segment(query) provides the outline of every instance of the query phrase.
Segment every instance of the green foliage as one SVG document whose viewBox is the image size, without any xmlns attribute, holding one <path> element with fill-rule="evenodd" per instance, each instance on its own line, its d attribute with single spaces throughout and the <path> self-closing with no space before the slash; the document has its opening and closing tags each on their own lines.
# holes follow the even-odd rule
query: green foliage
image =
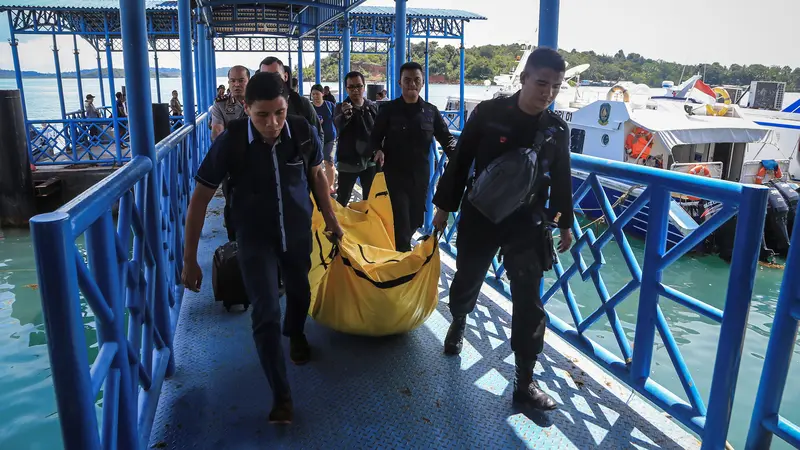
<svg viewBox="0 0 800 450">
<path fill-rule="evenodd" d="M 704 81 L 711 85 L 747 85 L 753 80 L 787 81 L 787 90 L 800 91 L 800 69 L 787 66 L 739 65 L 724 66 L 717 62 L 688 65 L 646 58 L 636 53 L 627 54 L 621 49 L 614 55 L 601 55 L 591 51 L 573 51 L 559 50 L 571 67 L 588 63 L 590 68 L 580 76 L 583 80 L 630 81 L 656 87 L 666 79 L 678 83 L 697 73 L 704 74 Z M 485 80 L 491 80 L 497 75 L 512 73 L 517 63 L 517 59 L 524 52 L 521 44 L 487 45 L 465 49 L 465 82 L 472 84 L 481 84 Z M 460 50 L 451 44 L 441 45 L 437 42 L 430 42 L 429 76 L 450 83 L 458 83 L 460 66 Z M 351 70 L 361 70 L 364 74 L 372 73 L 368 81 L 384 81 L 387 56 L 354 54 L 351 57 Z M 338 54 L 331 54 L 322 59 L 322 77 L 324 82 L 335 82 L 338 78 Z M 410 47 L 410 59 L 424 64 L 425 54 L 425 42 L 413 42 Z M 314 80 L 314 64 L 304 67 L 304 80 Z"/>
</svg>

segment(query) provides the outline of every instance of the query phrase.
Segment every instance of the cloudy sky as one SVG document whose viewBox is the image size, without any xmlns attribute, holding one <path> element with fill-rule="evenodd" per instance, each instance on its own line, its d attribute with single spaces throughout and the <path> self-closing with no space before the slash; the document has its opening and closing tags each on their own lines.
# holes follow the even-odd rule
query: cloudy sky
<svg viewBox="0 0 800 450">
<path fill-rule="evenodd" d="M 668 2 L 649 0 L 562 0 L 559 27 L 559 46 L 564 49 L 593 50 L 598 53 L 613 54 L 621 48 L 627 53 L 636 52 L 646 57 L 689 64 L 719 62 L 725 65 L 733 63 L 800 66 L 800 53 L 797 49 L 797 37 L 790 34 L 800 19 L 800 1 L 794 0 L 672 0 Z M 466 46 L 510 43 L 524 41 L 536 42 L 538 38 L 538 0 L 408 0 L 408 7 L 430 7 L 467 10 L 485 16 L 488 20 L 468 23 L 466 30 Z M 24 70 L 54 72 L 52 53 L 52 37 L 21 36 L 20 41 L 21 63 Z M 265 55 L 258 54 L 217 53 L 217 62 L 220 67 L 243 63 L 251 67 Z M 8 41 L 8 22 L 6 17 L 0 17 L 0 68 L 13 69 L 10 46 L 4 43 Z M 58 38 L 62 71 L 75 70 L 71 37 L 63 36 Z M 82 68 L 96 68 L 96 55 L 88 44 L 79 40 Z M 179 54 L 163 52 L 159 54 L 160 67 L 180 67 Z M 393 6 L 395 0 L 367 0 L 366 5 Z M 114 66 L 122 68 L 122 55 L 115 54 Z M 303 56 L 305 65 L 313 63 L 313 54 Z"/>
</svg>

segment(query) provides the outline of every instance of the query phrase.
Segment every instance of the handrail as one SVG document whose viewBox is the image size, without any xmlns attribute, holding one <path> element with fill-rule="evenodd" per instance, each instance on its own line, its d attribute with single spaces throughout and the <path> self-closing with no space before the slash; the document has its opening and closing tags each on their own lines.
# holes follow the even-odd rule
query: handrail
<svg viewBox="0 0 800 450">
<path fill-rule="evenodd" d="M 145 156 L 137 156 L 121 168 L 54 212 L 35 216 L 30 222 L 54 384 L 65 447 L 78 449 L 126 448 L 135 442 L 146 447 L 172 351 L 170 342 L 164 336 L 172 336 L 177 323 L 183 292 L 179 277 L 182 267 L 184 226 L 187 207 L 194 185 L 193 177 L 210 143 L 207 121 L 210 115 L 204 114 L 193 124 L 183 126 L 156 145 L 157 162 Z M 150 183 L 145 182 L 155 172 L 160 178 L 156 184 L 156 206 L 161 212 L 163 226 L 155 241 L 149 240 L 146 232 L 151 215 L 144 214 Z M 95 316 L 99 351 L 94 361 L 90 361 L 81 310 L 79 290 Z M 98 434 L 96 398 L 101 389 L 103 422 Z M 164 274 L 168 288 L 162 295 L 155 287 L 157 273 Z M 77 247 L 76 239 L 85 235 L 86 258 Z M 156 320 L 165 311 L 173 320 Z M 112 212 L 116 206 L 119 214 L 115 222 Z M 152 171 L 154 163 L 159 165 L 159 170 Z M 156 267 L 158 259 L 165 267 Z"/>
<path fill-rule="evenodd" d="M 726 443 L 733 401 L 764 224 L 768 189 L 762 186 L 747 185 L 608 160 L 579 154 L 571 154 L 572 170 L 588 173 L 587 179 L 573 190 L 573 202 L 577 207 L 588 194 L 595 194 L 608 227 L 597 237 L 592 229 L 582 230 L 576 217 L 572 227 L 575 243 L 568 253 L 560 255 L 554 269 L 557 279 L 550 287 L 542 286 L 542 299 L 545 304 L 558 293 L 562 293 L 570 313 L 569 318 L 561 318 L 548 311 L 549 328 L 636 391 L 670 414 L 701 437 L 704 448 L 723 448 Z M 724 311 L 716 308 L 662 283 L 661 277 L 664 269 L 734 216 L 738 216 Z M 673 300 L 721 324 L 710 394 L 707 405 L 698 391 L 659 305 L 666 300 Z M 688 193 L 724 203 L 723 209 L 668 250 L 666 245 L 672 192 Z M 658 332 L 681 382 L 687 400 L 656 382 L 651 375 L 655 332 Z M 611 242 L 617 243 L 632 279 L 616 292 L 609 292 L 603 279 L 603 248 Z M 639 264 L 622 229 L 647 206 L 644 222 L 647 228 L 643 264 Z M 597 309 L 587 317 L 582 317 L 575 294 L 570 287 L 571 278 L 577 276 L 594 284 L 599 300 Z M 626 337 L 614 308 L 639 289 L 637 320 L 633 343 Z M 603 183 L 610 180 L 644 187 L 626 208 L 612 207 Z M 622 358 L 584 334 L 602 316 L 607 316 Z M 431 202 L 436 180 L 444 171 L 446 157 L 433 147 L 431 152 L 432 174 L 425 228 L 430 230 L 433 206 Z M 510 298 L 510 286 L 503 280 L 504 266 L 495 258 L 486 280 Z M 461 216 L 457 212 L 455 220 L 443 234 L 441 248 L 453 256 L 458 251 L 452 240 Z M 590 250 L 593 262 L 584 261 L 582 249 Z M 777 420 L 761 414 L 759 423 Z M 787 427 L 778 422 L 777 429 L 786 434 Z M 581 297 L 581 304 L 586 305 L 588 299 Z M 450 130 L 458 138 L 460 133 Z"/>
</svg>

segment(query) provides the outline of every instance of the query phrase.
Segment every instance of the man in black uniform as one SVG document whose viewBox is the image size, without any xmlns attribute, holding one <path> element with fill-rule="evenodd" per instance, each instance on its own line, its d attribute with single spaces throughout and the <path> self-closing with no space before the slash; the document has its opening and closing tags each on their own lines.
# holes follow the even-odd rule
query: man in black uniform
<svg viewBox="0 0 800 450">
<path fill-rule="evenodd" d="M 422 68 L 417 62 L 407 62 L 400 67 L 402 96 L 381 106 L 371 134 L 372 148 L 376 150 L 374 160 L 382 166 L 392 206 L 396 249 L 400 251 L 409 251 L 411 247 L 410 243 L 414 230 L 420 227 L 423 222 L 430 177 L 429 151 L 434 136 L 448 156 L 455 149 L 456 143 L 436 106 L 420 98 L 420 92 L 425 81 Z"/>
<path fill-rule="evenodd" d="M 324 132 L 319 120 L 318 116 L 310 100 L 303 96 L 293 89 L 289 89 L 288 106 L 288 114 L 305 117 L 309 124 L 316 128 L 320 141 L 324 143 Z M 289 74 L 281 60 L 275 57 L 268 57 L 260 62 L 259 72 L 267 72 L 278 73 L 284 81 L 288 84 Z"/>
<path fill-rule="evenodd" d="M 282 267 L 286 289 L 286 312 L 283 325 L 283 335 L 290 337 L 290 359 L 296 364 L 304 364 L 310 360 L 310 348 L 303 331 L 310 303 L 310 289 L 308 275 L 311 265 L 312 238 L 311 231 L 313 206 L 309 193 L 311 189 L 322 212 L 331 240 L 339 239 L 343 233 L 333 212 L 328 184 L 322 165 L 322 145 L 311 126 L 301 117 L 287 115 L 289 88 L 279 75 L 261 72 L 251 79 L 246 89 L 245 103 L 249 117 L 232 121 L 226 130 L 219 135 L 201 164 L 196 177 L 197 184 L 188 209 L 182 282 L 189 290 L 198 291 L 202 280 L 202 273 L 197 261 L 197 247 L 208 204 L 220 183 L 229 175 L 234 181 L 232 212 L 237 233 L 238 257 L 246 292 L 252 304 L 252 330 L 259 358 L 272 390 L 274 403 L 268 419 L 273 423 L 290 423 L 294 414 L 281 341 L 281 318 L 276 271 Z"/>
<path fill-rule="evenodd" d="M 571 246 L 573 217 L 568 126 L 563 120 L 547 109 L 557 96 L 564 78 L 565 62 L 555 50 L 539 48 L 531 54 L 521 75 L 522 89 L 511 97 L 488 100 L 478 105 L 464 128 L 457 147 L 439 183 L 433 202 L 437 207 L 433 225 L 438 229 L 444 229 L 449 212 L 457 211 L 461 202 L 461 217 L 458 225 L 457 248 L 457 271 L 450 286 L 449 305 L 453 319 L 444 343 L 445 354 L 457 354 L 461 351 L 467 316 L 474 308 L 486 273 L 494 256 L 501 250 L 511 285 L 513 309 L 512 316 L 511 347 L 515 354 L 516 370 L 514 400 L 542 410 L 555 409 L 556 403 L 533 381 L 533 371 L 538 355 L 543 351 L 546 316 L 540 296 L 540 285 L 543 274 L 552 264 L 552 245 L 547 224 L 560 214 L 557 224 L 560 231 L 559 253 L 565 251 Z M 475 174 L 479 176 L 486 166 L 505 152 L 521 148 L 535 148 L 534 142 L 546 133 L 549 137 L 538 149 L 538 174 L 534 200 L 517 209 L 509 216 L 495 223 L 479 212 L 466 196 L 461 201 L 466 187 L 471 191 L 473 183 L 467 184 L 471 166 L 475 163 Z M 550 208 L 545 208 L 550 189 Z"/>
</svg>

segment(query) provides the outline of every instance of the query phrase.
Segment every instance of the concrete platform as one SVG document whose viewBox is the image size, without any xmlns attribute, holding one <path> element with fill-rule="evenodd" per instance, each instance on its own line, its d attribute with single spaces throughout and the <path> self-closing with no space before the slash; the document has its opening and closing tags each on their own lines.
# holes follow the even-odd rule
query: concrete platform
<svg viewBox="0 0 800 450">
<path fill-rule="evenodd" d="M 210 277 L 212 251 L 227 238 L 221 219 L 222 198 L 213 199 L 198 253 L 205 278 L 201 292 L 185 294 L 175 341 L 177 374 L 165 383 L 151 437 L 150 448 L 189 449 L 269 449 L 445 448 L 508 449 L 514 448 L 647 449 L 700 448 L 698 440 L 550 332 L 538 371 L 542 386 L 559 402 L 559 410 L 543 414 L 520 411 L 512 406 L 513 358 L 510 348 L 511 303 L 486 285 L 477 309 L 470 317 L 465 347 L 460 357 L 445 357 L 441 348 L 450 318 L 446 303 L 454 261 L 444 254 L 439 307 L 422 327 L 406 335 L 378 339 L 349 336 L 322 327 L 309 318 L 306 329 L 315 354 L 311 363 L 302 367 L 288 365 L 295 403 L 295 420 L 291 426 L 274 426 L 266 423 L 272 396 L 260 368 L 250 332 L 250 314 L 238 308 L 229 313 L 213 297 Z"/>
</svg>

